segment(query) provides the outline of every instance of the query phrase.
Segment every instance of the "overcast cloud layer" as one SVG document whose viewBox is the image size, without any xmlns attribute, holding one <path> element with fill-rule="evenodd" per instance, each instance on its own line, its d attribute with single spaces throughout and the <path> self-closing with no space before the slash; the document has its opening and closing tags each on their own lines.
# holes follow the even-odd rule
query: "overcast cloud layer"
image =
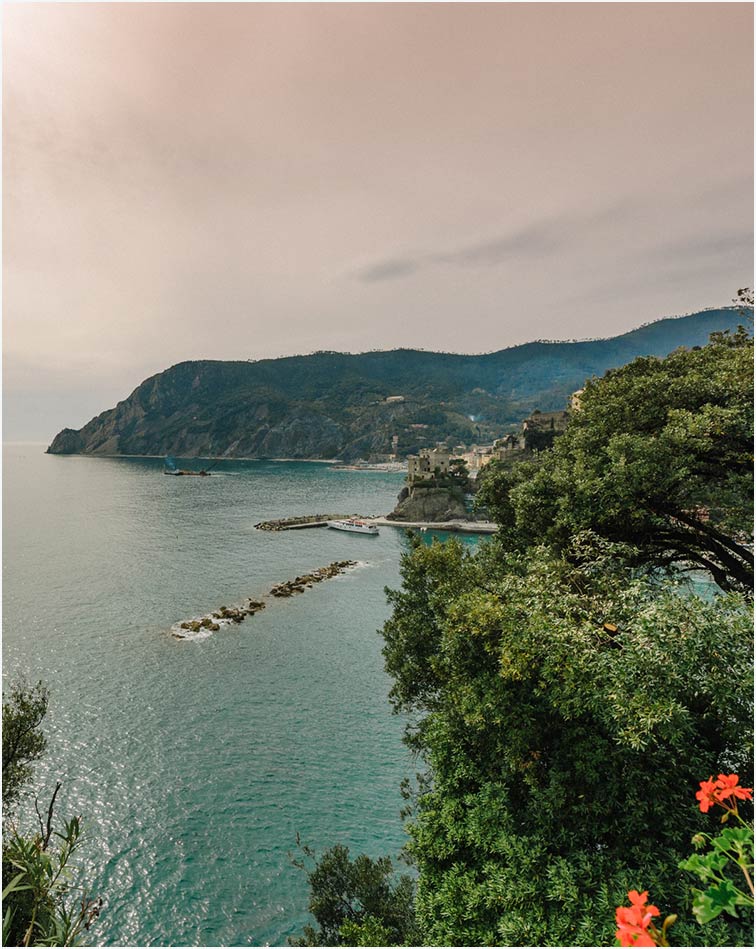
<svg viewBox="0 0 756 949">
<path fill-rule="evenodd" d="M 78 426 L 125 396 L 145 377 L 183 359 L 264 357 L 324 349 L 357 351 L 402 346 L 470 352 L 490 351 L 533 339 L 611 336 L 653 319 L 728 303 L 738 287 L 752 283 L 752 9 L 750 4 L 638 4 L 233 4 L 5 5 L 4 10 L 4 342 L 6 439 L 49 439 L 64 425 Z"/>
</svg>

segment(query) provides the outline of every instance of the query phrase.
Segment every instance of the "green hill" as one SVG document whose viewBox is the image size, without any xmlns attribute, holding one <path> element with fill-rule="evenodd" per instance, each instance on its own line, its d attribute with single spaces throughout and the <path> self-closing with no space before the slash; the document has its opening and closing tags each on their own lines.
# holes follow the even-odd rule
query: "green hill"
<svg viewBox="0 0 756 949">
<path fill-rule="evenodd" d="M 352 458 L 390 453 L 392 436 L 397 435 L 401 455 L 447 438 L 453 442 L 489 441 L 511 429 L 535 408 L 545 411 L 563 408 L 571 392 L 581 387 L 587 378 L 623 364 L 642 354 L 663 356 L 679 346 L 705 345 L 711 332 L 735 327 L 743 318 L 734 306 L 655 322 L 611 339 L 571 342 L 535 342 L 483 355 L 461 355 L 404 349 L 356 354 L 330 352 L 255 361 L 193 361 L 180 363 L 144 381 L 128 398 L 94 418 L 80 430 L 65 429 L 56 436 L 47 452 L 62 454 L 168 454 L 184 457 L 225 457 Z M 385 401 L 400 395 L 404 401 Z"/>
</svg>

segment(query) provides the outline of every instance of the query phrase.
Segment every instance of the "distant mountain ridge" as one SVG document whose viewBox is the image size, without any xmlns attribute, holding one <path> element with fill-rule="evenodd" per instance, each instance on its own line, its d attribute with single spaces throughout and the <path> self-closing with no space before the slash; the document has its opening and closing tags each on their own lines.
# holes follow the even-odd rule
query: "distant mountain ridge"
<svg viewBox="0 0 756 949">
<path fill-rule="evenodd" d="M 450 437 L 453 442 L 486 442 L 505 433 L 536 408 L 546 412 L 564 407 L 569 397 L 588 378 L 624 364 L 641 355 L 664 356 L 679 346 L 705 345 L 711 332 L 733 329 L 745 320 L 736 306 L 660 320 L 613 338 L 573 342 L 534 342 L 482 355 L 464 355 L 404 349 L 353 354 L 326 352 L 254 361 L 187 361 L 146 379 L 130 396 L 77 430 L 64 428 L 47 448 L 51 454 L 172 455 L 180 457 L 319 458 L 353 459 L 391 453 L 394 435 L 401 455 Z"/>
</svg>

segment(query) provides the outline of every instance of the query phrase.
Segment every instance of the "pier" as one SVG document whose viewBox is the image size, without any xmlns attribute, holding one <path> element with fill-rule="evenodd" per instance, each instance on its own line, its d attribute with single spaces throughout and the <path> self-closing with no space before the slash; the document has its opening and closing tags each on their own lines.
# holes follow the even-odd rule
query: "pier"
<svg viewBox="0 0 756 949">
<path fill-rule="evenodd" d="M 313 528 L 327 526 L 328 521 L 335 520 L 343 520 L 352 517 L 356 517 L 360 515 L 338 514 L 316 514 L 290 517 L 260 522 L 254 525 L 257 530 L 278 531 Z"/>
<path fill-rule="evenodd" d="M 399 521 L 377 516 L 364 516 L 356 514 L 319 514 L 284 518 L 261 522 L 255 525 L 256 529 L 270 531 L 278 531 L 304 529 L 327 526 L 328 521 L 356 518 L 377 526 L 431 530 L 458 533 L 491 534 L 496 533 L 497 527 L 496 523 L 485 521 L 457 521 L 439 522 Z"/>
<path fill-rule="evenodd" d="M 399 521 L 381 517 L 365 518 L 366 522 L 381 526 L 450 532 L 482 534 L 494 534 L 498 528 L 495 523 L 486 521 L 460 521 L 438 522 L 419 522 Z"/>
</svg>

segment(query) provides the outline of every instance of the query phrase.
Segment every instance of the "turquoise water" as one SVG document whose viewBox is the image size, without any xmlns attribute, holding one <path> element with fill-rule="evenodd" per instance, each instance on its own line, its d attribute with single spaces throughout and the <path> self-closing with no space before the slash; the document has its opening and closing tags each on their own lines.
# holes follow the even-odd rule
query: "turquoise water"
<svg viewBox="0 0 756 949">
<path fill-rule="evenodd" d="M 106 905 L 90 941 L 113 945 L 281 945 L 308 920 L 306 879 L 289 861 L 297 836 L 318 850 L 339 841 L 371 855 L 397 854 L 402 846 L 400 781 L 416 769 L 401 743 L 402 722 L 390 710 L 377 630 L 388 615 L 384 586 L 397 586 L 403 532 L 385 527 L 378 538 L 317 529 L 282 533 L 257 532 L 252 525 L 265 518 L 323 512 L 382 514 L 391 509 L 403 479 L 394 473 L 330 471 L 324 464 L 223 461 L 208 479 L 163 477 L 161 460 L 45 456 L 41 446 L 9 445 L 4 451 L 4 680 L 43 678 L 51 689 L 47 755 L 37 768 L 35 786 L 43 796 L 61 778 L 60 814 L 82 813 L 88 841 L 79 863 Z M 172 623 L 267 592 L 273 584 L 341 558 L 361 561 L 361 567 L 288 600 L 270 601 L 267 610 L 200 642 L 177 642 L 167 632 Z"/>
</svg>

